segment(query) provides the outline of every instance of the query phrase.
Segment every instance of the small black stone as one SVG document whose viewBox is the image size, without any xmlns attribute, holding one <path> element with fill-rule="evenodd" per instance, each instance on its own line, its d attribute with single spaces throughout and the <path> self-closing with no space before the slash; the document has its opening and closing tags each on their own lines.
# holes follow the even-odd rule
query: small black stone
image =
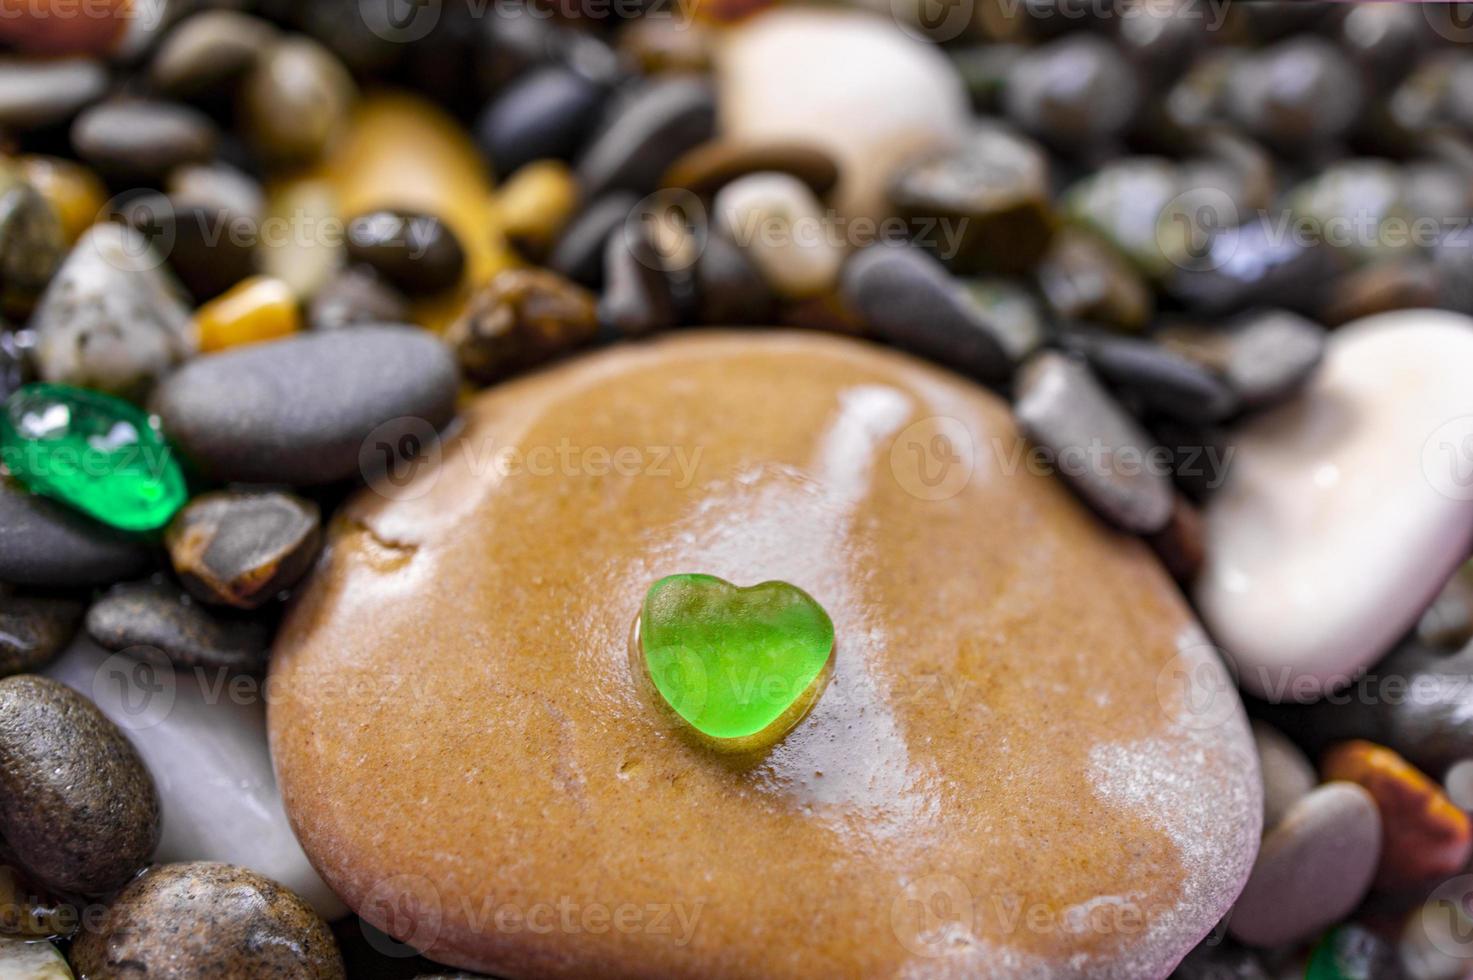
<svg viewBox="0 0 1473 980">
<path fill-rule="evenodd" d="M 178 668 L 200 667 L 244 674 L 263 674 L 269 657 L 270 624 L 262 619 L 217 615 L 172 585 L 148 581 L 119 584 L 99 598 L 86 613 L 86 630 L 93 640 L 109 651 L 166 663 Z"/>
<path fill-rule="evenodd" d="M 600 117 L 607 95 L 605 87 L 570 69 L 558 66 L 548 66 L 533 70 L 512 83 L 489 105 L 476 124 L 477 142 L 490 159 L 499 177 L 503 180 L 525 164 L 538 159 L 571 159 Z"/>
<path fill-rule="evenodd" d="M 349 257 L 370 267 L 387 281 L 410 295 L 431 294 L 445 290 L 459 283 L 465 268 L 465 253 L 453 231 L 439 218 L 428 214 L 383 209 L 356 217 L 347 225 L 346 244 Z"/>
</svg>

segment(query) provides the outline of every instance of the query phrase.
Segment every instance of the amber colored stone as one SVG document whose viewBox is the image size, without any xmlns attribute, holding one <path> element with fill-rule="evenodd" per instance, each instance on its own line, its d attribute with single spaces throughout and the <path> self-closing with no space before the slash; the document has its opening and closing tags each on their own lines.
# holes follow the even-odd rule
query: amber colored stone
<svg viewBox="0 0 1473 980">
<path fill-rule="evenodd" d="M 194 328 L 199 350 L 206 353 L 240 345 L 281 338 L 297 332 L 300 328 L 300 317 L 296 295 L 288 284 L 278 279 L 257 275 L 244 281 L 197 309 L 194 319 Z"/>
<path fill-rule="evenodd" d="M 1335 745 L 1322 759 L 1322 776 L 1327 780 L 1346 780 L 1359 784 L 1372 794 L 1382 815 L 1383 847 L 1374 887 L 1387 890 L 1408 888 L 1456 873 L 1465 867 L 1473 850 L 1473 830 L 1468 815 L 1449 800 L 1439 785 L 1392 750 L 1361 739 Z"/>
<path fill-rule="evenodd" d="M 50 156 L 27 156 L 19 159 L 21 172 L 26 181 L 49 203 L 60 221 L 65 242 L 70 246 L 99 218 L 106 203 L 107 195 L 105 187 L 101 181 L 91 170 L 76 162 Z"/>
<path fill-rule="evenodd" d="M 0 41 L 27 54 L 106 54 L 116 50 L 137 17 L 130 9 L 134 0 L 89 0 L 85 4 L 73 0 L 0 0 Z M 136 15 L 147 13 L 141 10 Z"/>
<path fill-rule="evenodd" d="M 540 160 L 520 167 L 503 186 L 497 199 L 497 209 L 502 231 L 508 240 L 530 257 L 539 258 L 545 255 L 577 209 L 579 202 L 579 189 L 571 170 L 565 163 L 555 160 Z"/>
</svg>

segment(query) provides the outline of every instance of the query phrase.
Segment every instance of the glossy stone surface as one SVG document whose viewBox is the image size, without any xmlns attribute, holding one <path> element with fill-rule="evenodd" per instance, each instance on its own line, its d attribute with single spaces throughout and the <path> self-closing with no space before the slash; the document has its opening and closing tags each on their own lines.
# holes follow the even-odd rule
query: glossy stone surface
<svg viewBox="0 0 1473 980">
<path fill-rule="evenodd" d="M 34 491 L 64 502 L 105 523 L 128 531 L 147 531 L 163 526 L 188 497 L 182 474 L 170 448 L 145 413 L 125 401 L 98 392 L 70 386 L 37 383 L 23 387 L 8 398 L 0 414 L 0 456 L 10 473 Z"/>
<path fill-rule="evenodd" d="M 1339 329 L 1331 337 L 1321 367 L 1298 399 L 1257 417 L 1236 431 L 1229 478 L 1207 505 L 1208 561 L 1196 589 L 1197 604 L 1217 641 L 1235 661 L 1245 689 L 1273 699 L 1308 701 L 1345 684 L 1384 653 L 1417 619 L 1467 552 L 1473 531 L 1466 437 L 1473 412 L 1473 392 L 1464 381 L 1473 367 L 1473 319 L 1449 312 L 1411 311 L 1366 319 Z"/>
<path fill-rule="evenodd" d="M 316 575 L 291 608 L 272 659 L 271 747 L 292 824 L 325 878 L 368 922 L 415 941 L 444 964 L 497 975 L 982 976 L 1005 978 L 1163 976 L 1221 918 L 1245 879 L 1258 841 L 1261 806 L 1256 760 L 1236 695 L 1175 588 L 1143 545 L 1104 529 L 1056 479 L 1001 462 L 1023 448 L 1003 402 L 967 380 L 891 351 L 822 335 L 771 331 L 687 334 L 608 350 L 489 390 L 469 406 L 466 428 L 391 499 L 367 492 L 349 502 Z M 835 623 L 833 676 L 807 716 L 768 752 L 741 760 L 677 736 L 641 689 L 631 630 L 651 581 L 693 569 L 739 583 L 800 582 Z M 522 901 L 670 906 L 669 931 L 507 933 L 478 927 L 471 915 L 513 893 Z M 665 456 L 588 453 L 558 461 L 558 440 L 580 447 L 670 447 Z M 1038 909 L 1046 928 L 1022 929 L 992 902 L 998 895 Z M 1090 929 L 1088 916 L 1126 916 L 1156 907 L 1139 930 Z M 932 453 L 945 435 L 955 462 Z"/>
<path fill-rule="evenodd" d="M 833 624 L 822 608 L 802 590 L 785 582 L 768 582 L 744 588 L 709 575 L 682 574 L 663 577 L 649 588 L 640 617 L 639 636 L 646 667 L 658 692 L 679 716 L 704 735 L 723 740 L 747 738 L 770 728 L 808 691 L 828 661 L 834 642 Z"/>
<path fill-rule="evenodd" d="M 155 561 L 147 542 L 105 525 L 51 499 L 33 494 L 15 479 L 0 479 L 0 582 L 24 585 L 69 587 L 103 585 L 145 572 Z"/>
<path fill-rule="evenodd" d="M 753 142 L 792 140 L 814 144 L 834 157 L 842 177 L 834 196 L 837 208 L 846 215 L 876 217 L 887 212 L 886 186 L 899 163 L 916 154 L 957 144 L 968 128 L 966 93 L 943 55 L 906 34 L 892 19 L 861 12 L 786 8 L 763 13 L 728 31 L 716 55 L 722 137 Z"/>
<path fill-rule="evenodd" d="M 300 328 L 300 316 L 296 293 L 282 280 L 262 276 L 241 280 L 226 292 L 200 307 L 195 313 L 193 326 L 199 349 L 203 354 L 231 347 L 277 339 L 296 333 Z"/>
</svg>

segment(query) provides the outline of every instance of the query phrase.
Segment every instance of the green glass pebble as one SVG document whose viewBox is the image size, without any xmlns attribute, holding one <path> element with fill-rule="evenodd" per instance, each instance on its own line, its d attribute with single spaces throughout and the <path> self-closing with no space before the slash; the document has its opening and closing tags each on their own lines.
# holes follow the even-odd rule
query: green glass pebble
<svg viewBox="0 0 1473 980">
<path fill-rule="evenodd" d="M 821 606 L 803 590 L 784 582 L 769 581 L 743 589 L 709 574 L 678 574 L 659 579 L 647 592 L 640 619 L 639 640 L 651 681 L 673 710 L 700 733 L 718 740 L 745 739 L 768 730 L 811 690 L 827 665 L 834 643 L 833 623 Z"/>
<path fill-rule="evenodd" d="M 1385 940 L 1356 924 L 1348 922 L 1330 931 L 1312 952 L 1305 974 L 1305 980 L 1380 980 L 1400 975 L 1396 950 Z"/>
<path fill-rule="evenodd" d="M 108 524 L 128 531 L 149 531 L 165 525 L 187 498 L 185 481 L 170 448 L 142 410 L 127 402 L 92 390 L 65 385 L 40 383 L 22 386 L 5 401 L 0 417 L 0 459 L 13 476 L 34 492 L 55 498 Z"/>
</svg>

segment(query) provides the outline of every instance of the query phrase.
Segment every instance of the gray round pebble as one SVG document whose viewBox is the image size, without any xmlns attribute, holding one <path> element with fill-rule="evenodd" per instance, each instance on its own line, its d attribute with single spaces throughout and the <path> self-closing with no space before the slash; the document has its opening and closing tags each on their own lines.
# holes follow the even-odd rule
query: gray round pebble
<svg viewBox="0 0 1473 980">
<path fill-rule="evenodd" d="M 214 123 L 202 113 L 179 104 L 140 100 L 126 100 L 100 104 L 85 111 L 76 119 L 71 132 L 72 144 L 78 155 L 104 173 L 120 180 L 157 181 L 178 165 L 207 162 L 215 154 L 218 132 Z"/>
<path fill-rule="evenodd" d="M 581 155 L 576 170 L 582 191 L 591 200 L 616 189 L 645 194 L 654 189 L 665 171 L 680 155 L 711 138 L 715 134 L 716 98 L 709 84 L 689 77 L 654 81 L 616 102 L 609 109 L 604 126 Z"/>
<path fill-rule="evenodd" d="M 204 474 L 216 480 L 301 485 L 323 484 L 355 476 L 369 434 L 393 446 L 409 428 L 444 426 L 454 414 L 458 372 L 452 354 L 440 340 L 418 328 L 380 325 L 302 335 L 279 341 L 253 345 L 194 360 L 159 384 L 152 403 L 166 432 L 184 456 Z"/>
<path fill-rule="evenodd" d="M 116 585 L 95 602 L 86 614 L 86 631 L 102 648 L 149 660 L 164 660 L 174 667 L 200 667 L 244 674 L 263 674 L 269 657 L 270 627 L 264 620 L 218 616 L 171 585 L 149 582 Z"/>
<path fill-rule="evenodd" d="M 89 519 L 47 498 L 33 494 L 11 479 L 0 479 L 0 583 L 49 587 L 74 587 L 103 585 L 142 574 L 154 564 L 154 551 L 145 543 Z"/>
<path fill-rule="evenodd" d="M 51 60 L 7 58 L 0 58 L 0 126 L 22 130 L 56 123 L 69 118 L 105 94 L 108 82 L 107 70 L 99 63 L 82 57 Z"/>
<path fill-rule="evenodd" d="M 1260 762 L 1260 769 L 1264 786 L 1264 831 L 1268 832 L 1278 825 L 1297 802 L 1313 790 L 1318 781 L 1315 770 L 1303 752 L 1283 734 L 1265 722 L 1255 720 L 1252 724 L 1252 731 Z"/>
</svg>

